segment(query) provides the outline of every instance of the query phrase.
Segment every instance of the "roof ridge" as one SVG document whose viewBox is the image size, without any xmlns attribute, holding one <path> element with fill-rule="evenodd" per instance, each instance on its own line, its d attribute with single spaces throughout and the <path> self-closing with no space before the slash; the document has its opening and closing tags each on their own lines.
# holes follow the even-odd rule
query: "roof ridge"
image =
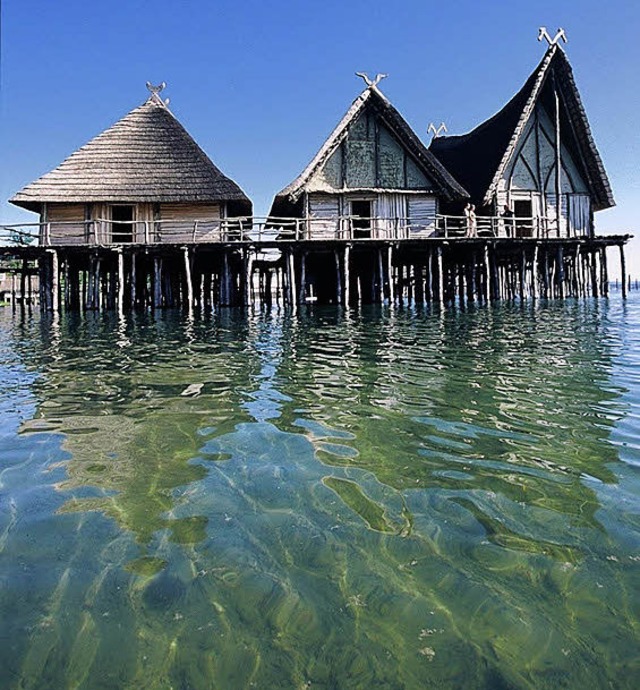
<svg viewBox="0 0 640 690">
<path fill-rule="evenodd" d="M 429 150 L 408 123 L 383 92 L 374 83 L 366 87 L 354 101 L 311 160 L 297 178 L 276 194 L 276 197 L 289 196 L 294 203 L 302 192 L 304 186 L 312 176 L 328 159 L 335 151 L 344 139 L 349 127 L 368 103 L 373 107 L 380 106 L 396 119 L 397 123 L 387 122 L 401 141 L 405 138 L 405 146 L 409 142 L 414 149 L 411 153 L 440 187 L 446 189 L 446 195 L 452 197 L 460 196 L 465 197 L 469 195 Z M 385 120 L 385 112 L 380 112 L 381 117 Z"/>
</svg>

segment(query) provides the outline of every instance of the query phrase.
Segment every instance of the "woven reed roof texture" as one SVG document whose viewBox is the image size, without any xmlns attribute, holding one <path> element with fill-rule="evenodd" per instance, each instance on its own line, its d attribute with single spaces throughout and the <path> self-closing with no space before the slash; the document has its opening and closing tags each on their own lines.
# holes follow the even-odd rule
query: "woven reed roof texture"
<svg viewBox="0 0 640 690">
<path fill-rule="evenodd" d="M 249 200 L 237 184 L 226 176 L 217 168 L 157 95 L 153 94 L 148 100 L 71 155 L 56 168 L 21 190 L 11 199 L 11 203 L 37 211 L 43 202 L 212 202 L 235 201 L 251 204 Z"/>
<path fill-rule="evenodd" d="M 609 181 L 602 160 L 596 147 L 571 68 L 564 52 L 558 45 L 553 45 L 548 50 L 542 60 L 520 90 L 498 113 L 465 135 L 437 137 L 431 143 L 430 150 L 465 187 L 475 202 L 481 204 L 490 203 L 499 181 L 519 145 L 520 139 L 551 75 L 555 77 L 565 109 L 564 122 L 572 131 L 578 149 L 576 153 L 581 160 L 593 201 L 594 210 L 601 210 L 615 205 Z"/>
<path fill-rule="evenodd" d="M 306 184 L 335 151 L 347 135 L 349 127 L 367 107 L 373 107 L 395 134 L 403 145 L 437 186 L 436 192 L 448 200 L 468 197 L 468 193 L 452 176 L 429 150 L 424 145 L 403 117 L 377 87 L 373 86 L 366 89 L 359 95 L 311 161 L 299 176 L 276 195 L 274 206 L 278 207 L 278 201 L 286 199 L 294 202 L 304 190 Z"/>
</svg>

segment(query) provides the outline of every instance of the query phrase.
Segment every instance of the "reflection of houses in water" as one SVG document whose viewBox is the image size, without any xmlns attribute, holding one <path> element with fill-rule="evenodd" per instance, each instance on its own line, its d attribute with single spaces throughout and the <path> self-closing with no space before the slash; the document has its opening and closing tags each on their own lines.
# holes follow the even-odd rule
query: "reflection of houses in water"
<svg viewBox="0 0 640 690">
<path fill-rule="evenodd" d="M 279 301 L 290 306 L 311 301 L 349 305 L 365 302 L 414 303 L 598 295 L 608 293 L 607 247 L 619 247 L 625 289 L 624 245 L 630 236 L 596 236 L 593 212 L 614 205 L 609 183 L 593 139 L 567 57 L 554 38 L 543 59 L 522 88 L 499 113 L 466 135 L 438 137 L 427 148 L 373 81 L 366 78 L 367 85 L 302 174 L 275 197 L 269 219 L 252 218 L 250 202 L 237 185 L 218 170 L 169 111 L 154 86 L 149 100 L 69 157 L 64 163 L 14 196 L 12 202 L 40 213 L 39 247 L 13 247 L 8 255 L 38 259 L 44 308 L 120 308 L 182 306 L 203 308 Z"/>
</svg>

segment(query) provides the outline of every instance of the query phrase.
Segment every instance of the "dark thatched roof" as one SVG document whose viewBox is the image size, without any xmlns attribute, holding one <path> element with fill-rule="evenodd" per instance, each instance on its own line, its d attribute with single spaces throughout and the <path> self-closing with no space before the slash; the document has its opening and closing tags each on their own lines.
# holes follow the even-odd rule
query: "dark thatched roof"
<svg viewBox="0 0 640 690">
<path fill-rule="evenodd" d="M 279 209 L 293 206 L 300 198 L 312 176 L 324 165 L 346 137 L 350 126 L 367 107 L 373 108 L 436 186 L 435 193 L 447 200 L 454 200 L 469 197 L 468 193 L 452 176 L 425 146 L 399 112 L 375 85 L 366 89 L 359 95 L 311 161 L 299 176 L 276 195 L 273 203 L 271 215 L 280 215 Z"/>
<path fill-rule="evenodd" d="M 239 186 L 217 168 L 178 121 L 157 94 L 152 94 L 148 100 L 75 152 L 56 168 L 19 191 L 10 201 L 19 206 L 38 211 L 43 202 L 128 202 L 236 202 L 250 213 L 251 203 Z"/>
<path fill-rule="evenodd" d="M 520 139 L 533 112 L 537 102 L 549 99 L 552 77 L 556 80 L 562 103 L 561 126 L 564 131 L 573 133 L 564 142 L 580 164 L 592 197 L 594 210 L 599 210 L 610 207 L 615 204 L 604 166 L 596 147 L 570 65 L 560 45 L 551 45 L 540 63 L 517 94 L 495 115 L 465 135 L 434 138 L 429 149 L 440 161 L 469 191 L 473 200 L 482 206 L 490 203 L 500 180 L 513 155 L 518 149 Z"/>
</svg>

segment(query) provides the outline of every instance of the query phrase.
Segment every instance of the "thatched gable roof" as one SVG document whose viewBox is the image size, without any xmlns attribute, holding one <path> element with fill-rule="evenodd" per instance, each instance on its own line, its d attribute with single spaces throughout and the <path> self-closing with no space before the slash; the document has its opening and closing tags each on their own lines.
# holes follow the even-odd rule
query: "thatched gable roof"
<svg viewBox="0 0 640 690">
<path fill-rule="evenodd" d="M 573 140 L 569 145 L 579 162 L 592 197 L 594 210 L 601 210 L 615 205 L 610 185 L 601 159 L 596 147 L 568 59 L 560 46 L 556 44 L 549 47 L 542 60 L 521 89 L 498 113 L 465 135 L 437 137 L 431 143 L 430 150 L 456 177 L 469 191 L 473 200 L 482 206 L 490 203 L 500 180 L 513 156 L 518 150 L 521 138 L 538 101 L 542 98 L 545 86 L 553 75 L 559 89 L 563 110 L 561 123 L 565 130 L 573 132 Z"/>
<path fill-rule="evenodd" d="M 251 213 L 251 203 L 240 187 L 217 168 L 170 111 L 159 96 L 154 92 L 145 103 L 133 110 L 115 124 L 80 148 L 56 168 L 19 191 L 10 201 L 19 206 L 38 212 L 43 202 L 59 203 L 112 202 L 215 202 L 234 201 Z"/>
<path fill-rule="evenodd" d="M 328 160 L 347 136 L 349 128 L 367 107 L 372 107 L 436 186 L 435 193 L 447 200 L 459 199 L 469 197 L 467 192 L 428 150 L 399 112 L 376 86 L 369 86 L 359 95 L 311 161 L 299 176 L 276 195 L 273 203 L 271 215 L 279 215 L 278 209 L 293 205 L 298 201 L 312 177 Z"/>
</svg>

